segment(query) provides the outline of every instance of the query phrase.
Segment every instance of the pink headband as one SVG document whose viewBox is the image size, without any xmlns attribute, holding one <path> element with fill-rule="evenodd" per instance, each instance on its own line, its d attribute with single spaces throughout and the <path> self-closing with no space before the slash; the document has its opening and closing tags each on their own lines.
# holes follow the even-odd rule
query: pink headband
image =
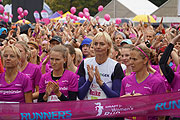
<svg viewBox="0 0 180 120">
<path fill-rule="evenodd" d="M 135 47 L 138 49 L 149 59 L 147 55 L 142 49 L 137 46 Z"/>
</svg>

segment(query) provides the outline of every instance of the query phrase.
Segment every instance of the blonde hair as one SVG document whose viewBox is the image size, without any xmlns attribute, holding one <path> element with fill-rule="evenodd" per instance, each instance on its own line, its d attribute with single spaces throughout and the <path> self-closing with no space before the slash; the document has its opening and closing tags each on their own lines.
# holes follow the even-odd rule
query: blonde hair
<svg viewBox="0 0 180 120">
<path fill-rule="evenodd" d="M 25 34 L 21 34 L 20 36 L 23 40 L 23 41 L 27 43 L 28 41 L 29 43 L 29 39 L 27 35 Z"/>
<path fill-rule="evenodd" d="M 14 52 L 18 59 L 18 61 L 21 57 L 21 52 L 20 51 L 16 46 L 12 45 L 7 45 L 9 46 L 6 46 L 3 50 L 1 54 L 1 58 L 3 58 L 4 53 L 7 48 L 11 48 L 13 52 Z M 3 64 L 3 59 L 1 59 L 1 60 Z M 18 63 L 20 63 L 19 61 Z"/>
<path fill-rule="evenodd" d="M 75 65 L 78 66 L 77 63 L 78 61 L 80 63 L 83 59 L 83 55 L 81 50 L 79 48 L 75 48 L 76 55 L 75 60 L 75 62 L 76 60 Z M 78 59 L 79 56 L 80 59 Z"/>
<path fill-rule="evenodd" d="M 104 37 L 105 38 L 105 42 L 107 42 L 108 46 L 109 44 L 110 49 L 108 49 L 107 55 L 109 56 L 111 52 L 112 46 L 112 40 L 108 33 L 104 31 L 105 32 L 100 32 L 96 34 L 92 42 L 94 45 L 94 43 L 96 39 L 101 39 L 99 38 Z"/>
<path fill-rule="evenodd" d="M 28 56 L 27 55 L 27 60 L 28 62 L 31 56 L 30 54 L 30 50 L 29 47 L 27 43 L 23 41 L 19 41 L 15 43 L 16 44 L 14 45 L 19 44 L 24 48 L 25 52 Z"/>
</svg>

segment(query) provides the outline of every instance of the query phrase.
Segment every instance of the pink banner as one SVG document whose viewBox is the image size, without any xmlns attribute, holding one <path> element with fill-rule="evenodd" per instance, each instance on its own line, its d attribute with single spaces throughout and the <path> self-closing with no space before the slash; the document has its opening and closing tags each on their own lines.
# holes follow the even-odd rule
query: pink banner
<svg viewBox="0 0 180 120">
<path fill-rule="evenodd" d="M 170 93 L 157 95 L 143 96 L 134 97 L 122 98 L 116 98 L 99 100 L 81 101 L 71 101 L 55 103 L 39 103 L 29 104 L 5 103 L 1 103 L 0 106 L 0 119 L 13 119 L 30 120 L 28 119 L 37 120 L 42 120 L 63 119 L 88 119 L 107 118 L 131 116 L 180 116 L 180 92 L 175 92 L 177 93 Z"/>
</svg>

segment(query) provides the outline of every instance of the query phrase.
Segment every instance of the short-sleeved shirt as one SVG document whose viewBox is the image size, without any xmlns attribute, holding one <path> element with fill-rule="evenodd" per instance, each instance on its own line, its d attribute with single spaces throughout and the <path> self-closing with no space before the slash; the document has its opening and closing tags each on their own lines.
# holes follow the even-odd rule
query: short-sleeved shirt
<svg viewBox="0 0 180 120">
<path fill-rule="evenodd" d="M 143 95 L 158 94 L 167 92 L 166 91 L 166 89 L 165 84 L 163 80 L 158 78 L 158 77 L 152 74 L 149 74 L 149 75 L 143 82 L 139 83 L 136 81 L 136 74 L 134 73 L 130 75 L 125 77 L 122 81 L 121 91 L 120 95 L 132 94 L 134 90 L 134 93 L 139 93 Z"/>
<path fill-rule="evenodd" d="M 32 92 L 36 91 L 35 90 L 35 86 L 39 86 L 39 82 L 41 78 L 42 74 L 40 69 L 39 66 L 31 63 L 28 63 L 28 64 L 24 70 L 21 72 L 23 73 L 30 77 L 30 78 L 32 82 Z"/>
<path fill-rule="evenodd" d="M 68 70 L 65 70 L 62 76 L 59 80 L 55 81 L 53 79 L 52 81 L 51 72 L 49 72 L 43 75 L 40 81 L 39 88 L 39 93 L 44 93 L 46 90 L 46 86 L 50 81 L 55 82 L 57 83 L 58 81 L 59 85 L 59 89 L 61 93 L 63 93 L 67 98 L 68 96 L 68 91 L 75 92 L 79 91 L 78 90 L 78 75 L 77 75 L 74 73 Z M 59 101 L 59 98 L 58 100 L 54 93 L 53 93 L 49 96 L 48 101 Z"/>
<path fill-rule="evenodd" d="M 30 78 L 26 75 L 20 72 L 19 71 L 14 81 L 12 81 L 9 85 L 5 80 L 5 72 L 4 72 L 0 74 L 0 101 L 15 102 L 20 102 L 24 103 L 25 102 L 25 98 L 24 93 L 31 91 L 32 91 L 32 87 Z"/>
<path fill-rule="evenodd" d="M 0 73 L 4 72 L 3 66 L 1 62 L 1 57 L 0 59 Z"/>
<path fill-rule="evenodd" d="M 173 92 L 178 91 L 180 91 L 180 75 L 179 70 L 178 72 L 174 72 L 174 78 L 171 84 L 171 87 Z"/>
</svg>

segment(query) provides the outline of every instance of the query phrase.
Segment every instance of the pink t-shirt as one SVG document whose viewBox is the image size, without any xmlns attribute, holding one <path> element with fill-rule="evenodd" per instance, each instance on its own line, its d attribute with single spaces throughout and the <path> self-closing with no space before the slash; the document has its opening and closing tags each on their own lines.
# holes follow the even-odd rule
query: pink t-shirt
<svg viewBox="0 0 180 120">
<path fill-rule="evenodd" d="M 0 101 L 15 102 L 20 102 L 24 103 L 25 102 L 25 98 L 24 93 L 31 91 L 32 91 L 32 87 L 30 78 L 26 75 L 20 72 L 19 71 L 14 81 L 9 84 L 5 81 L 5 72 L 4 72 L 0 74 Z"/>
<path fill-rule="evenodd" d="M 136 74 L 134 73 L 130 75 L 125 77 L 124 78 L 122 81 L 121 91 L 120 95 L 132 94 L 134 90 L 134 93 L 139 93 L 143 95 L 158 94 L 167 92 L 166 91 L 166 89 L 165 84 L 163 80 L 158 78 L 156 75 L 150 74 L 143 82 L 139 83 L 137 83 L 136 78 Z"/>
<path fill-rule="evenodd" d="M 178 72 L 174 72 L 174 78 L 171 84 L 172 90 L 173 92 L 180 91 L 180 73 Z"/>
<path fill-rule="evenodd" d="M 24 70 L 21 72 L 29 76 L 32 82 L 32 92 L 36 91 L 35 90 L 35 86 L 39 86 L 39 82 L 41 78 L 42 74 L 40 69 L 39 66 L 31 63 L 28 63 L 28 64 Z"/>
<path fill-rule="evenodd" d="M 57 81 L 52 80 L 51 73 L 52 72 L 49 72 L 45 74 L 44 73 L 40 81 L 39 88 L 39 93 L 44 93 L 46 90 L 46 85 L 47 85 L 49 81 L 55 82 L 59 82 L 59 88 L 60 92 L 62 92 L 67 98 L 68 96 L 68 91 L 77 92 L 78 90 L 78 76 L 74 73 L 68 70 L 65 70 L 65 71 L 60 79 Z M 53 95 L 54 95 L 54 93 L 50 94 Z"/>
</svg>

